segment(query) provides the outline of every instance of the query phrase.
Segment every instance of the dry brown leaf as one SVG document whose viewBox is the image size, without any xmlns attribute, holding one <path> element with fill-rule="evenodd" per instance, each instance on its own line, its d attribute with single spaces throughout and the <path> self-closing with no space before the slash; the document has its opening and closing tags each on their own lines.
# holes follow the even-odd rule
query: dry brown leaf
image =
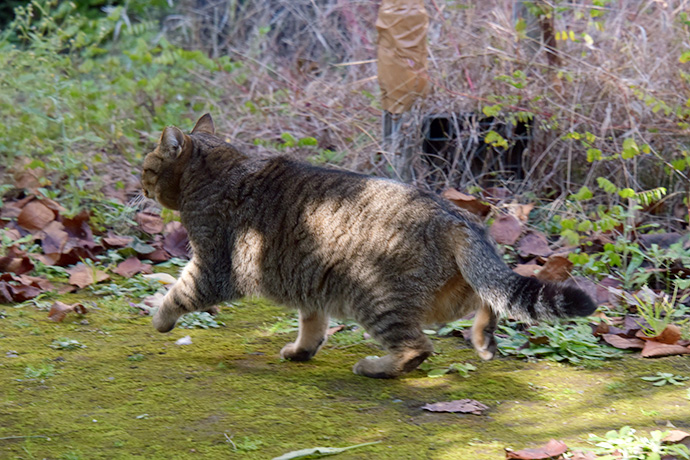
<svg viewBox="0 0 690 460">
<path fill-rule="evenodd" d="M 55 212 L 39 200 L 34 200 L 25 205 L 17 218 L 17 223 L 23 228 L 30 231 L 38 231 L 42 229 L 47 225 L 54 220 L 56 216 Z"/>
<path fill-rule="evenodd" d="M 327 330 L 327 335 L 330 336 L 336 333 L 345 329 L 345 325 L 341 325 L 343 324 L 336 326 L 332 327 Z"/>
<path fill-rule="evenodd" d="M 513 215 L 521 221 L 519 222 L 525 223 L 528 221 L 529 215 L 535 205 L 534 203 L 524 204 L 519 204 L 516 203 L 508 205 L 508 209 L 509 213 Z"/>
<path fill-rule="evenodd" d="M 61 254 L 68 240 L 69 236 L 65 229 L 64 225 L 61 222 L 53 221 L 44 227 L 39 237 L 42 241 L 42 249 L 45 254 Z"/>
<path fill-rule="evenodd" d="M 646 341 L 640 356 L 647 358 L 663 357 L 668 356 L 690 354 L 690 347 L 687 347 L 679 345 L 674 345 L 666 344 L 649 340 L 651 341 Z"/>
<path fill-rule="evenodd" d="M 72 268 L 66 270 L 70 275 L 69 283 L 78 286 L 79 288 L 83 288 L 91 284 L 100 282 L 109 279 L 109 275 L 104 272 L 81 263 L 80 263 Z"/>
<path fill-rule="evenodd" d="M 690 433 L 685 432 L 680 430 L 671 430 L 667 436 L 662 439 L 663 444 L 683 444 L 687 446 L 690 444 Z"/>
<path fill-rule="evenodd" d="M 421 409 L 433 412 L 469 413 L 477 415 L 481 415 L 484 412 L 489 409 L 489 407 L 475 400 L 469 399 L 464 399 L 460 400 L 456 400 L 423 405 Z"/>
<path fill-rule="evenodd" d="M 170 232 L 164 237 L 163 244 L 163 248 L 173 257 L 189 257 L 188 248 L 189 243 L 187 231 L 179 222 L 172 222 L 165 227 Z M 169 225 L 171 224 L 178 224 L 176 225 Z"/>
<path fill-rule="evenodd" d="M 597 455 L 590 451 L 586 452 L 578 451 L 574 451 L 572 455 L 569 460 L 597 460 Z"/>
<path fill-rule="evenodd" d="M 11 257 L 0 257 L 0 272 L 12 272 L 19 275 L 33 271 L 34 265 L 28 256 L 18 257 Z"/>
<path fill-rule="evenodd" d="M 529 232 L 522 238 L 518 244 L 518 252 L 521 257 L 526 258 L 533 256 L 548 257 L 554 252 L 550 248 L 545 235 L 538 232 Z"/>
<path fill-rule="evenodd" d="M 610 345 L 617 348 L 622 349 L 640 349 L 644 348 L 645 344 L 643 340 L 636 338 L 630 338 L 622 337 L 618 335 L 614 334 L 602 334 L 601 337 Z"/>
<path fill-rule="evenodd" d="M 106 236 L 102 240 L 106 246 L 106 247 L 111 248 L 120 248 L 128 246 L 133 240 L 134 237 L 113 235 Z"/>
<path fill-rule="evenodd" d="M 549 256 L 541 271 L 537 275 L 538 279 L 549 281 L 564 281 L 569 279 L 571 270 L 573 265 L 566 255 L 560 254 L 554 254 Z"/>
<path fill-rule="evenodd" d="M 142 273 L 151 274 L 153 270 L 151 265 L 142 263 L 138 258 L 134 257 L 130 257 L 124 261 L 119 264 L 113 271 L 117 274 L 126 278 L 132 277 L 135 273 Z"/>
<path fill-rule="evenodd" d="M 159 263 L 164 262 L 170 259 L 171 255 L 163 249 L 159 248 L 152 252 L 141 256 L 154 263 Z"/>
<path fill-rule="evenodd" d="M 519 264 L 512 270 L 522 276 L 529 277 L 535 277 L 539 271 L 542 267 L 536 264 Z"/>
<path fill-rule="evenodd" d="M 56 301 L 51 307 L 49 312 L 48 317 L 51 321 L 58 322 L 63 321 L 67 314 L 74 311 L 75 312 L 82 315 L 86 314 L 88 311 L 85 306 L 79 303 L 68 305 L 62 302 Z"/>
<path fill-rule="evenodd" d="M 568 448 L 566 444 L 561 441 L 559 441 L 552 439 L 543 447 L 532 449 L 525 449 L 518 451 L 506 451 L 506 459 L 523 460 L 530 460 L 553 459 L 561 458 L 561 455 L 567 452 Z"/>
<path fill-rule="evenodd" d="M 522 224 L 517 218 L 508 214 L 499 216 L 495 219 L 489 230 L 490 235 L 492 236 L 497 243 L 513 246 L 515 243 L 522 233 Z"/>
<path fill-rule="evenodd" d="M 29 285 L 19 284 L 21 285 L 9 285 L 9 289 L 12 295 L 13 302 L 23 302 L 29 300 L 38 296 L 42 292 L 39 288 Z"/>
<path fill-rule="evenodd" d="M 676 344 L 681 338 L 681 330 L 678 326 L 673 324 L 669 324 L 662 332 L 662 333 L 657 336 L 652 337 L 648 336 L 641 330 L 636 333 L 637 337 L 643 340 L 651 340 L 662 343 L 667 344 Z"/>
<path fill-rule="evenodd" d="M 155 234 L 163 232 L 163 220 L 160 216 L 150 213 L 144 212 L 140 212 L 135 216 L 135 220 L 139 225 L 143 231 L 150 234 Z"/>
<path fill-rule="evenodd" d="M 5 281 L 0 281 L 0 303 L 9 303 L 13 302 L 13 297 L 11 292 L 9 283 Z"/>
<path fill-rule="evenodd" d="M 487 216 L 491 208 L 488 204 L 482 202 L 479 198 L 459 192 L 458 190 L 451 188 L 443 191 L 441 195 L 445 198 L 453 203 L 457 206 L 481 217 Z"/>
</svg>

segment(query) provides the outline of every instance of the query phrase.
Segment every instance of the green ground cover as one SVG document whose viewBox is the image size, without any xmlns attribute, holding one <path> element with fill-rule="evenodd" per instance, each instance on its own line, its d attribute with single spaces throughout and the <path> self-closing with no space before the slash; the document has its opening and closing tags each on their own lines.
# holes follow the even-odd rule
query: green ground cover
<svg viewBox="0 0 690 460">
<path fill-rule="evenodd" d="M 218 318 L 225 326 L 209 329 L 175 329 L 171 334 L 159 334 L 150 326 L 150 318 L 136 314 L 123 302 L 94 299 L 88 315 L 71 315 L 61 324 L 47 320 L 47 312 L 31 307 L 4 307 L 0 327 L 0 458 L 99 459 L 272 458 L 293 450 L 319 446 L 341 447 L 370 441 L 379 443 L 339 454 L 339 458 L 416 459 L 502 459 L 504 447 L 521 448 L 540 445 L 555 437 L 571 446 L 586 446 L 587 433 L 602 434 L 629 424 L 642 432 L 665 428 L 669 423 L 681 429 L 690 429 L 690 404 L 687 386 L 655 386 L 640 378 L 662 372 L 690 376 L 690 361 L 680 356 L 647 361 L 631 355 L 619 360 L 586 363 L 581 368 L 549 361 L 528 362 L 505 356 L 485 364 L 459 337 L 433 338 L 438 353 L 431 362 L 439 367 L 455 362 L 473 363 L 477 368 L 466 379 L 456 373 L 433 379 L 420 369 L 398 380 L 373 380 L 351 374 L 350 368 L 359 358 L 379 352 L 373 343 L 346 340 L 348 332 L 339 332 L 310 363 L 282 362 L 277 354 L 283 344 L 292 339 L 296 332 L 272 332 L 290 313 L 259 300 L 224 307 Z M 484 416 L 423 412 L 423 404 L 465 398 L 477 399 L 491 408 Z M 51 347 L 67 337 L 86 347 Z M 177 346 L 174 342 L 188 334 L 193 341 L 190 345 Z M 67 296 L 66 302 L 76 301 L 76 295 Z"/>
</svg>

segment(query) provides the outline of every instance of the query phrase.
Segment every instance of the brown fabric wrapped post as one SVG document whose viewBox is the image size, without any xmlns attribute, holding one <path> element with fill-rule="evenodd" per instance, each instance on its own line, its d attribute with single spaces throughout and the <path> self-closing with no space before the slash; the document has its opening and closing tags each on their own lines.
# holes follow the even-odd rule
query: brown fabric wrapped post
<svg viewBox="0 0 690 460">
<path fill-rule="evenodd" d="M 393 155 L 388 159 L 399 180 L 410 181 L 411 173 L 409 166 L 411 154 L 410 148 L 402 145 L 404 140 L 400 134 L 403 113 L 409 110 L 416 98 L 427 93 L 427 57 L 426 34 L 428 26 L 428 19 L 423 0 L 383 0 L 380 7 L 376 24 L 378 35 L 377 47 L 378 61 L 378 79 L 382 94 L 383 122 L 383 150 Z"/>
<path fill-rule="evenodd" d="M 428 17 L 423 0 L 383 0 L 379 10 L 376 26 L 378 33 L 378 78 L 382 93 L 382 108 L 393 114 L 400 114 L 408 110 L 417 97 L 425 94 L 427 90 L 427 55 L 426 34 L 428 26 Z"/>
</svg>

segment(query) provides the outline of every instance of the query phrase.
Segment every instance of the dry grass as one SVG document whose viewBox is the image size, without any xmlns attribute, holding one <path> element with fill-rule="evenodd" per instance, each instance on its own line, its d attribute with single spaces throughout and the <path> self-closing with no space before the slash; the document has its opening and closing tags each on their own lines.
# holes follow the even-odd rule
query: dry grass
<svg viewBox="0 0 690 460">
<path fill-rule="evenodd" d="M 553 23 L 556 32 L 571 31 L 577 40 L 557 40 L 557 65 L 551 64 L 539 30 L 516 31 L 516 20 L 520 15 L 512 1 L 432 1 L 426 4 L 429 15 L 429 70 L 432 92 L 403 117 L 405 140 L 413 152 L 420 152 L 423 115 L 438 113 L 482 113 L 482 108 L 502 103 L 501 118 L 509 120 L 521 112 L 534 114 L 533 140 L 522 161 L 526 180 L 508 185 L 518 192 L 530 191 L 562 198 L 584 185 L 596 190 L 596 177 L 606 176 L 619 186 L 642 190 L 662 186 L 683 194 L 688 182 L 682 174 L 669 173 L 668 162 L 681 157 L 687 149 L 687 101 L 690 80 L 678 58 L 689 45 L 689 26 L 682 15 L 689 1 L 649 1 L 607 2 L 605 7 L 595 7 L 589 2 L 556 2 Z M 237 144 L 252 144 L 255 139 L 279 142 L 281 133 L 318 138 L 319 147 L 347 153 L 340 166 L 369 173 L 396 174 L 390 167 L 392 156 L 381 144 L 381 125 L 376 76 L 376 31 L 374 27 L 378 2 L 287 0 L 240 2 L 229 0 L 187 0 L 183 5 L 184 16 L 169 17 L 166 22 L 169 33 L 193 47 L 203 47 L 213 55 L 229 54 L 244 64 L 246 75 L 208 83 L 223 85 L 228 96 L 217 103 L 223 129 Z M 448 165 L 435 169 L 415 155 L 412 181 L 436 189 L 449 186 L 487 185 L 467 167 L 476 148 L 483 145 L 481 134 L 471 130 L 464 133 L 465 142 L 443 160 Z M 632 137 L 638 145 L 649 144 L 651 152 L 630 160 L 586 161 L 587 147 L 600 149 L 604 157 L 619 155 L 623 138 Z M 594 134 L 591 146 L 563 137 L 570 132 Z M 522 88 L 517 88 L 501 76 L 510 76 L 522 71 Z M 582 33 L 592 37 L 592 44 L 587 44 Z M 256 110 L 247 110 L 248 101 L 256 105 Z M 314 155 L 313 151 L 295 152 L 304 155 Z M 592 18 L 593 9 L 602 15 Z"/>
</svg>

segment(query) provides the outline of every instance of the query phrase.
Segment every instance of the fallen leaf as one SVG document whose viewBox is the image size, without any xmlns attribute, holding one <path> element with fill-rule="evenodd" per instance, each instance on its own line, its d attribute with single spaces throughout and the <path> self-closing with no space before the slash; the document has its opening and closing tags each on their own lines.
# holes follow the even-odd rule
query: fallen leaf
<svg viewBox="0 0 690 460">
<path fill-rule="evenodd" d="M 518 244 L 518 252 L 521 257 L 526 258 L 533 256 L 547 257 L 553 253 L 544 234 L 537 232 L 529 232 L 522 238 Z"/>
<path fill-rule="evenodd" d="M 179 222 L 173 222 L 170 224 L 179 224 L 171 227 L 171 231 L 164 238 L 163 243 L 163 247 L 172 257 L 188 258 L 189 254 L 187 249 L 189 243 L 187 231 Z"/>
<path fill-rule="evenodd" d="M 44 227 L 40 235 L 38 236 L 41 240 L 42 249 L 45 254 L 61 254 L 69 238 L 69 236 L 65 229 L 64 225 L 61 222 L 53 221 Z"/>
<path fill-rule="evenodd" d="M 171 255 L 163 249 L 154 249 L 153 251 L 142 255 L 145 259 L 149 260 L 154 263 L 159 263 L 164 262 L 170 259 Z"/>
<path fill-rule="evenodd" d="M 667 436 L 662 439 L 662 443 L 667 445 L 678 444 L 682 444 L 689 448 L 690 448 L 690 433 L 685 432 L 680 430 L 671 430 Z"/>
<path fill-rule="evenodd" d="M 525 460 L 534 460 L 558 458 L 564 453 L 567 452 L 568 448 L 566 444 L 561 441 L 559 441 L 552 439 L 543 447 L 532 449 L 525 449 L 518 451 L 506 451 L 506 459 Z"/>
<path fill-rule="evenodd" d="M 548 257 L 541 271 L 535 276 L 539 279 L 547 281 L 564 281 L 569 279 L 571 270 L 574 264 L 568 259 L 567 255 L 559 254 L 554 254 Z"/>
<path fill-rule="evenodd" d="M 89 225 L 90 216 L 91 216 L 90 212 L 86 210 L 82 210 L 80 213 L 71 218 L 63 218 L 62 222 L 65 229 L 71 238 L 76 238 L 80 240 L 85 240 L 93 243 L 93 236 L 92 231 Z"/>
<path fill-rule="evenodd" d="M 337 326 L 329 328 L 327 331 L 327 335 L 330 336 L 331 336 L 336 333 L 345 329 L 345 326 L 341 324 Z"/>
<path fill-rule="evenodd" d="M 645 345 L 645 341 L 637 338 L 630 338 L 622 337 L 618 335 L 614 334 L 602 334 L 601 337 L 610 345 L 617 348 L 622 349 L 642 349 Z"/>
<path fill-rule="evenodd" d="M 58 322 L 63 321 L 67 314 L 71 312 L 75 312 L 82 315 L 86 314 L 89 311 L 82 304 L 78 303 L 68 305 L 62 302 L 56 301 L 51 307 L 49 312 L 48 317 L 51 321 Z"/>
<path fill-rule="evenodd" d="M 135 216 L 135 220 L 139 225 L 143 231 L 150 234 L 155 234 L 163 232 L 163 220 L 160 216 L 150 213 L 144 212 L 140 212 Z"/>
<path fill-rule="evenodd" d="M 535 264 L 517 264 L 512 270 L 522 276 L 529 277 L 535 277 L 542 268 L 542 266 Z"/>
<path fill-rule="evenodd" d="M 640 356 L 647 358 L 652 358 L 676 355 L 690 354 L 690 347 L 687 347 L 679 345 L 674 345 L 666 344 L 654 341 L 646 341 Z"/>
<path fill-rule="evenodd" d="M 37 288 L 33 286 L 20 284 L 21 285 L 11 285 L 10 283 L 9 288 L 14 302 L 23 302 L 29 300 L 38 296 L 42 292 L 41 289 Z"/>
<path fill-rule="evenodd" d="M 42 229 L 56 218 L 55 212 L 53 211 L 39 200 L 30 201 L 26 206 L 25 205 L 17 218 L 17 223 L 23 228 L 30 231 L 38 231 Z"/>
<path fill-rule="evenodd" d="M 586 452 L 578 451 L 573 451 L 572 456 L 569 460 L 597 460 L 597 455 L 590 451 Z"/>
<path fill-rule="evenodd" d="M 70 275 L 69 283 L 77 286 L 82 289 L 91 284 L 100 282 L 111 278 L 103 271 L 93 268 L 82 263 L 80 263 L 72 268 L 66 270 Z"/>
<path fill-rule="evenodd" d="M 673 324 L 669 324 L 662 332 L 662 333 L 657 336 L 652 337 L 648 336 L 641 330 L 636 333 L 636 337 L 637 337 L 643 340 L 651 340 L 662 343 L 667 344 L 676 344 L 681 338 L 681 331 L 679 326 Z"/>
<path fill-rule="evenodd" d="M 22 257 L 0 257 L 0 272 L 12 272 L 19 275 L 30 272 L 34 269 L 34 265 L 31 260 L 27 255 Z"/>
<path fill-rule="evenodd" d="M 4 281 L 0 281 L 0 303 L 9 303 L 13 302 L 13 299 L 12 294 L 10 290 L 10 285 L 8 282 Z"/>
<path fill-rule="evenodd" d="M 522 225 L 517 218 L 508 214 L 499 216 L 495 219 L 489 230 L 490 235 L 492 236 L 497 243 L 513 246 L 515 243 L 522 233 Z"/>
<path fill-rule="evenodd" d="M 453 203 L 457 206 L 479 216 L 483 217 L 487 215 L 491 209 L 491 207 L 476 197 L 462 193 L 455 189 L 451 188 L 443 191 L 441 195 L 445 198 Z"/>
<path fill-rule="evenodd" d="M 106 247 L 111 248 L 121 248 L 127 246 L 134 241 L 133 237 L 113 235 L 106 236 L 102 240 L 106 246 Z"/>
<path fill-rule="evenodd" d="M 424 410 L 435 412 L 468 413 L 479 415 L 489 409 L 489 407 L 475 400 L 469 399 L 463 399 L 429 404 L 420 407 Z"/>
<path fill-rule="evenodd" d="M 518 218 L 520 222 L 524 223 L 528 221 L 529 215 L 535 205 L 534 203 L 524 204 L 515 204 L 517 203 L 508 205 L 508 212 Z"/>
<path fill-rule="evenodd" d="M 149 264 L 145 264 L 141 262 L 138 258 L 134 257 L 130 257 L 124 261 L 119 264 L 113 271 L 117 274 L 126 278 L 130 278 L 137 273 L 144 273 L 148 274 L 152 273 L 152 266 Z"/>
</svg>

